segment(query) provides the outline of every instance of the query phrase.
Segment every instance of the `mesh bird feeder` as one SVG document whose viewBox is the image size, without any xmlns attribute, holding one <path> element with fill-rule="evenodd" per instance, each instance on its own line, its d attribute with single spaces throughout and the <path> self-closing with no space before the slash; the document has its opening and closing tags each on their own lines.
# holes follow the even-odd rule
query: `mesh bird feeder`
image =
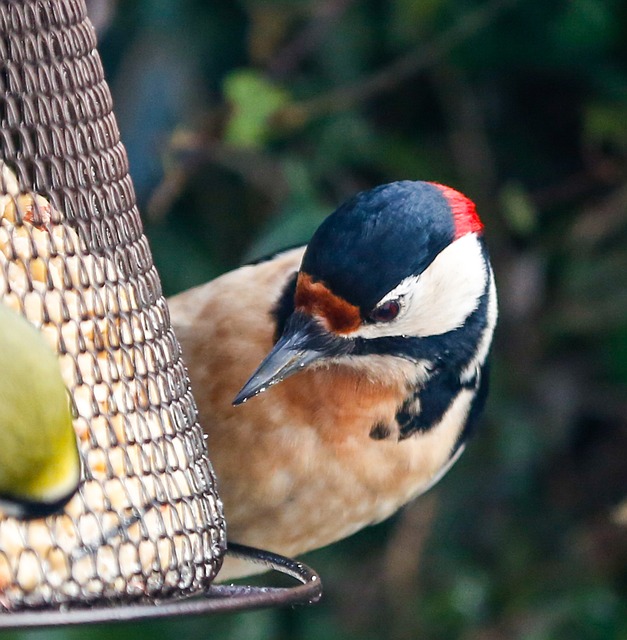
<svg viewBox="0 0 627 640">
<path fill-rule="evenodd" d="M 82 0 L 0 0 L 0 300 L 36 325 L 58 353 L 62 374 L 71 396 L 83 467 L 83 484 L 61 514 L 26 523 L 0 514 L 0 627 L 50 625 L 205 612 L 315 599 L 320 592 L 316 575 L 301 564 L 259 553 L 256 560 L 280 568 L 304 584 L 286 589 L 211 586 L 225 554 L 225 523 L 187 375 L 136 206 L 134 193 L 95 42 Z"/>
</svg>

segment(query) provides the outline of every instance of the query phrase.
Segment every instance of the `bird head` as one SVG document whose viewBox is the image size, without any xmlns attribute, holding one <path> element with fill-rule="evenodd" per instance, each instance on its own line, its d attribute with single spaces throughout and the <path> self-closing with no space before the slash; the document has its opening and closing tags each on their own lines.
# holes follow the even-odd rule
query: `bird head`
<svg viewBox="0 0 627 640">
<path fill-rule="evenodd" d="M 436 183 L 403 181 L 385 185 L 358 194 L 343 204 L 322 223 L 307 246 L 299 272 L 286 289 L 277 307 L 278 338 L 273 348 L 233 401 L 240 404 L 303 368 L 350 360 L 354 364 L 369 355 L 387 355 L 411 361 L 427 360 L 442 362 L 450 349 L 450 341 L 436 339 L 463 329 L 488 294 L 491 272 L 482 234 L 483 227 L 472 201 L 453 189 Z M 460 341 L 460 351 L 476 350 L 487 321 L 473 322 L 473 337 Z"/>
</svg>

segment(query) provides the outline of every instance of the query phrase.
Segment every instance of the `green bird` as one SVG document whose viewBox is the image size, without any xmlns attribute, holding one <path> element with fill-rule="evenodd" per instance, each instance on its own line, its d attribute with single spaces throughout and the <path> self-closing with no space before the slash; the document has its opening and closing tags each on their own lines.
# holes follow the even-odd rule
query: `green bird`
<svg viewBox="0 0 627 640">
<path fill-rule="evenodd" d="M 42 335 L 29 321 L 0 302 L 0 509 L 7 515 L 25 519 L 44 517 L 60 511 L 78 489 L 81 473 L 81 467 L 67 389 L 62 378 L 58 358 Z"/>
</svg>

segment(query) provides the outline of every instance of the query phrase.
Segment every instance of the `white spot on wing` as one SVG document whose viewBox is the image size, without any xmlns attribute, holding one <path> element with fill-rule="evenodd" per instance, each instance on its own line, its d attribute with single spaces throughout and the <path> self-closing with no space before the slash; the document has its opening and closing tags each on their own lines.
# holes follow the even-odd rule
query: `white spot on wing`
<svg viewBox="0 0 627 640">
<path fill-rule="evenodd" d="M 498 313 L 497 304 L 497 296 L 493 273 L 490 269 L 490 283 L 488 295 L 487 318 L 485 328 L 474 358 L 469 363 L 460 376 L 461 382 L 467 382 L 474 376 L 476 371 L 483 365 L 489 352 L 496 323 Z"/>
</svg>

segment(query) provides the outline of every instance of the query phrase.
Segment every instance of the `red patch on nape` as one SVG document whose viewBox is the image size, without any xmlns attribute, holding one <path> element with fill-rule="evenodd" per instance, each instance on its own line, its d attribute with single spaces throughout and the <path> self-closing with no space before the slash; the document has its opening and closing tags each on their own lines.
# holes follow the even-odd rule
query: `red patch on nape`
<svg viewBox="0 0 627 640">
<path fill-rule="evenodd" d="M 438 188 L 448 202 L 453 214 L 455 229 L 455 240 L 469 233 L 479 233 L 483 230 L 484 226 L 477 213 L 474 202 L 459 192 L 447 186 L 438 183 L 432 182 L 432 184 Z"/>
<path fill-rule="evenodd" d="M 295 309 L 309 315 L 318 317 L 333 331 L 340 333 L 348 333 L 356 330 L 361 324 L 361 315 L 358 307 L 353 305 L 334 293 L 322 282 L 314 282 L 309 274 L 300 271 L 298 276 L 295 295 Z"/>
</svg>

